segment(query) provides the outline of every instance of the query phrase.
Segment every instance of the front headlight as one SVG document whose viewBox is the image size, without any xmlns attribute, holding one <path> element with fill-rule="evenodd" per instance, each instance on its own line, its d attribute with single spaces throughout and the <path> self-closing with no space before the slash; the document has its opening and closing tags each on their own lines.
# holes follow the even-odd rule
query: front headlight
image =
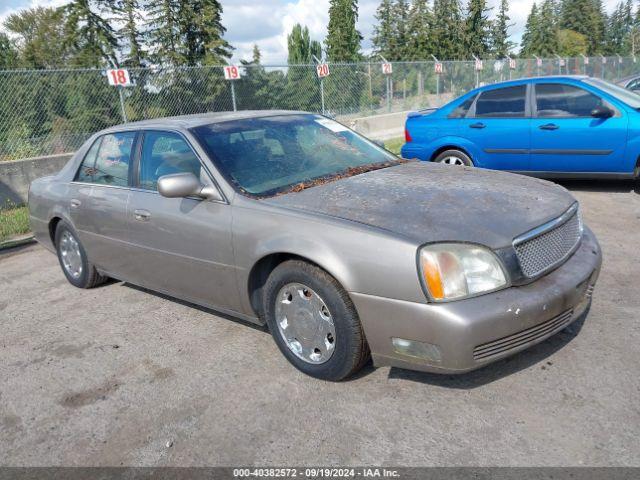
<svg viewBox="0 0 640 480">
<path fill-rule="evenodd" d="M 431 298 L 436 301 L 442 301 L 458 299 L 496 290 L 507 285 L 507 281 L 500 262 L 492 251 L 482 246 L 457 243 L 428 244 L 420 249 L 419 258 L 420 274 Z"/>
</svg>

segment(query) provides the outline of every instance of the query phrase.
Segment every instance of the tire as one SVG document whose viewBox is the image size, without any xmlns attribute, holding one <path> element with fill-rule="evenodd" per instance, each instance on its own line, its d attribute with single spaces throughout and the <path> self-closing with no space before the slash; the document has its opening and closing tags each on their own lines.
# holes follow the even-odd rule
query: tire
<svg viewBox="0 0 640 480">
<path fill-rule="evenodd" d="M 323 270 L 306 262 L 298 260 L 290 260 L 282 263 L 275 268 L 268 278 L 264 288 L 263 303 L 267 324 L 274 339 L 280 350 L 290 363 L 302 372 L 316 378 L 332 381 L 340 381 L 352 375 L 363 367 L 370 357 L 370 352 L 356 310 L 347 293 L 333 277 Z M 314 326 L 318 332 L 314 337 L 325 343 L 325 348 L 316 343 L 322 349 L 304 349 L 304 345 L 314 345 L 314 340 L 305 340 L 304 336 L 311 328 L 305 330 L 305 324 Z M 283 313 L 290 312 L 287 308 L 295 309 L 295 315 L 285 321 Z M 306 311 L 307 301 L 310 305 L 315 314 Z M 290 342 L 285 339 L 285 335 L 297 338 Z M 292 300 L 297 291 L 301 300 Z M 302 335 L 302 340 L 296 344 L 298 334 Z M 293 304 L 297 301 L 301 302 L 299 308 Z M 299 347 L 298 353 L 294 353 L 294 347 Z M 310 356 L 306 353 L 318 351 Z M 281 327 L 286 323 L 286 331 Z"/>
<path fill-rule="evenodd" d="M 55 241 L 56 251 L 61 268 L 67 279 L 70 283 L 76 287 L 86 289 L 95 287 L 105 282 L 108 278 L 99 274 L 94 265 L 89 262 L 84 248 L 80 242 L 76 233 L 70 225 L 64 221 L 60 221 L 57 226 L 55 233 Z"/>
<path fill-rule="evenodd" d="M 474 165 L 472 159 L 465 153 L 459 150 L 453 149 L 449 149 L 451 150 L 446 150 L 437 155 L 432 162 L 445 164 L 449 165 L 464 166 L 473 167 Z"/>
</svg>

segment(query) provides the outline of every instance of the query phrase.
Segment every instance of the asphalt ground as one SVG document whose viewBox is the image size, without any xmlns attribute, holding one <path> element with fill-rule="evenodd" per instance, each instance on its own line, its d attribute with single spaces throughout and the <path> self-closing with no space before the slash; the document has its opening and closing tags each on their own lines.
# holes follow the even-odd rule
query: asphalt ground
<svg viewBox="0 0 640 480">
<path fill-rule="evenodd" d="M 563 182 L 582 203 L 585 222 L 595 231 L 604 251 L 604 264 L 587 320 L 514 357 L 462 376 L 444 376 L 369 366 L 352 380 L 341 383 L 324 383 L 301 374 L 287 363 L 267 332 L 240 322 L 118 281 L 85 292 L 68 285 L 54 255 L 36 245 L 5 251 L 0 256 L 0 465 L 23 466 L 77 465 L 118 466 L 264 465 L 511 466 L 640 466 L 640 183 Z"/>
</svg>

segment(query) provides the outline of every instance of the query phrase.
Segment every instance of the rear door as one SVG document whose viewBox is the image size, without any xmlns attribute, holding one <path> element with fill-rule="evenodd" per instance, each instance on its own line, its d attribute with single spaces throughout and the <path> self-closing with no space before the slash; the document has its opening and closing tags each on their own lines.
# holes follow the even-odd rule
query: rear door
<svg viewBox="0 0 640 480">
<path fill-rule="evenodd" d="M 70 208 L 73 223 L 92 263 L 114 276 L 126 278 L 130 272 L 127 223 L 127 206 L 130 194 L 129 178 L 137 132 L 127 131 L 103 135 L 97 140 L 88 152 L 71 186 L 70 199 Z"/>
<path fill-rule="evenodd" d="M 527 170 L 529 162 L 530 134 L 530 118 L 527 97 L 528 84 L 524 83 L 519 85 L 491 89 L 482 91 L 478 96 L 466 116 L 461 122 L 460 136 L 469 140 L 476 146 L 474 162 L 480 167 L 504 170 Z"/>
<path fill-rule="evenodd" d="M 132 246 L 135 252 L 131 260 L 134 271 L 132 281 L 149 288 L 195 302 L 236 311 L 240 309 L 233 255 L 231 232 L 231 206 L 225 202 L 217 202 L 194 197 L 178 198 L 167 198 L 160 195 L 157 190 L 158 178 L 167 174 L 189 172 L 197 176 L 203 184 L 215 185 L 210 174 L 185 138 L 180 133 L 168 131 L 146 131 L 143 135 L 142 144 L 129 205 L 128 221 Z"/>
<path fill-rule="evenodd" d="M 548 82 L 541 82 L 534 85 L 533 117 L 531 124 L 531 170 L 546 172 L 606 172 L 619 171 L 625 155 L 627 132 L 627 114 L 596 94 L 576 85 Z M 615 110 L 615 116 L 608 118 L 593 118 L 590 112 L 595 108 L 603 105 Z"/>
</svg>

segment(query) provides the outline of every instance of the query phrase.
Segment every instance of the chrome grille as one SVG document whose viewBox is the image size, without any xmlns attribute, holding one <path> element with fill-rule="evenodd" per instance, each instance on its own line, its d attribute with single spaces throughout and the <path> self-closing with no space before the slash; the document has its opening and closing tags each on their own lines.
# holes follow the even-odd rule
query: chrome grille
<svg viewBox="0 0 640 480">
<path fill-rule="evenodd" d="M 579 242 L 582 232 L 581 220 L 577 205 L 575 205 L 562 216 L 546 225 L 541 226 L 530 233 L 518 238 L 514 242 L 514 246 L 523 274 L 528 278 L 534 277 L 550 269 L 558 264 L 570 254 Z"/>
<path fill-rule="evenodd" d="M 549 320 L 528 329 L 523 330 L 517 333 L 474 347 L 473 356 L 475 360 L 484 360 L 530 343 L 550 335 L 563 328 L 571 322 L 573 314 L 572 308 Z"/>
</svg>

